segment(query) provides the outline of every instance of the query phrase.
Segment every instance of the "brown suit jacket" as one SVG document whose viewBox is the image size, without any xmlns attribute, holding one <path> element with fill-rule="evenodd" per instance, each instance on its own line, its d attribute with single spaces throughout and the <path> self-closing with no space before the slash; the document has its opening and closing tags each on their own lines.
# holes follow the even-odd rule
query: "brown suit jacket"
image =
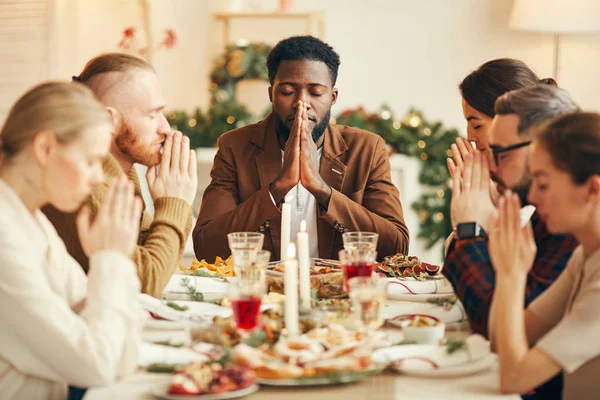
<svg viewBox="0 0 600 400">
<path fill-rule="evenodd" d="M 204 194 L 198 220 L 193 232 L 194 249 L 198 259 L 214 260 L 216 256 L 227 257 L 230 253 L 226 235 L 231 232 L 246 231 L 262 231 L 265 235 L 264 249 L 271 251 L 273 260 L 280 260 L 280 232 L 281 212 L 272 202 L 269 192 L 269 184 L 276 179 L 282 167 L 282 155 L 276 134 L 274 117 L 270 114 L 266 119 L 254 124 L 225 133 L 218 140 L 218 149 L 211 172 L 212 180 Z M 319 254 L 321 258 L 337 259 L 339 250 L 343 248 L 342 235 L 343 231 L 364 231 L 379 233 L 378 258 L 397 253 L 407 253 L 409 241 L 408 230 L 404 222 L 398 190 L 391 181 L 388 153 L 383 139 L 376 134 L 349 127 L 330 124 L 325 133 L 320 173 L 325 182 L 331 186 L 332 193 L 327 212 L 319 207 L 317 221 Z"/>
</svg>

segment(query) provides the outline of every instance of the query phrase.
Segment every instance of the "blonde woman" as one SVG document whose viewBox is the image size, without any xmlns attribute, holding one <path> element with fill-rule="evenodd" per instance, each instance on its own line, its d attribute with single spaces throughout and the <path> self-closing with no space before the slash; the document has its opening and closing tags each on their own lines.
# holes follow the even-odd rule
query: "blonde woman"
<svg viewBox="0 0 600 400">
<path fill-rule="evenodd" d="M 137 300 L 140 284 L 130 257 L 138 236 L 142 202 L 134 196 L 133 187 L 125 178 L 113 181 L 95 219 L 91 222 L 89 209 L 85 207 L 79 215 L 77 223 L 84 248 L 91 260 L 88 276 L 70 255 L 53 227 L 39 208 L 49 204 L 67 212 L 75 212 L 89 195 L 92 185 L 102 182 L 102 159 L 108 152 L 111 139 L 109 116 L 90 90 L 77 83 L 46 83 L 29 90 L 13 106 L 0 133 L 0 297 L 0 399 L 66 399 L 68 385 L 84 387 L 106 385 L 135 368 L 140 316 Z"/>
<path fill-rule="evenodd" d="M 566 233 L 574 235 L 580 245 L 573 253 L 565 269 L 554 283 L 524 310 L 523 305 L 526 277 L 535 257 L 536 249 L 531 227 L 521 228 L 519 218 L 520 201 L 515 194 L 508 194 L 500 200 L 499 216 L 490 220 L 489 253 L 496 273 L 496 282 L 490 320 L 490 338 L 499 355 L 501 388 L 505 392 L 524 393 L 561 372 L 564 376 L 563 399 L 600 399 L 600 315 L 597 308 L 600 303 L 600 114 L 578 113 L 561 117 L 553 122 L 537 136 L 532 145 L 529 164 L 533 180 L 529 198 L 551 233 Z"/>
</svg>

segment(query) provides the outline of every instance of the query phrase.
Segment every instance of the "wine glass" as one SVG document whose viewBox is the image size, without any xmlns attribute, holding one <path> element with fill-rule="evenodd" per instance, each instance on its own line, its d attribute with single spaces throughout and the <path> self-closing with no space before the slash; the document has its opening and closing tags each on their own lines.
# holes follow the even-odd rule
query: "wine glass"
<svg viewBox="0 0 600 400">
<path fill-rule="evenodd" d="M 266 269 L 270 260 L 271 254 L 268 250 L 264 250 L 232 249 L 233 267 L 238 279 L 250 282 L 258 282 L 264 284 L 265 282 Z"/>
<path fill-rule="evenodd" d="M 228 296 L 230 300 L 233 313 L 233 320 L 236 328 L 249 331 L 254 329 L 259 325 L 260 319 L 260 310 L 262 299 L 266 291 L 264 283 L 255 281 L 238 280 L 230 283 Z"/>
<path fill-rule="evenodd" d="M 227 234 L 229 246 L 232 251 L 237 249 L 254 250 L 260 250 L 263 248 L 264 240 L 264 236 L 262 233 L 254 232 L 236 232 Z"/>
<path fill-rule="evenodd" d="M 359 249 L 367 249 L 376 250 L 378 241 L 378 234 L 370 232 L 347 232 L 342 235 L 344 249 L 348 251 Z"/>
<path fill-rule="evenodd" d="M 358 325 L 365 334 L 367 338 L 372 338 L 374 331 L 378 329 L 383 323 L 383 311 L 385 306 L 387 295 L 387 288 L 388 280 L 374 276 L 364 277 L 363 275 L 349 279 L 350 295 L 354 316 Z"/>
<path fill-rule="evenodd" d="M 360 249 L 347 250 L 341 250 L 339 253 L 339 258 L 342 268 L 343 277 L 345 292 L 350 293 L 351 289 L 348 284 L 349 280 L 355 277 L 371 277 L 373 273 L 374 267 L 376 260 L 376 251 L 369 248 L 362 248 Z"/>
</svg>

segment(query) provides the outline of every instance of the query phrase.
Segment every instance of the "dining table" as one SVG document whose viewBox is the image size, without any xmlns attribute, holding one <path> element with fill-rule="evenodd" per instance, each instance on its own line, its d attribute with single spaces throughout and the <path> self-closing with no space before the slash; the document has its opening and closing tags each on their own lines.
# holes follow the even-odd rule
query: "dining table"
<svg viewBox="0 0 600 400">
<path fill-rule="evenodd" d="M 356 382 L 321 386 L 296 386 L 290 387 L 261 385 L 258 391 L 243 398 L 249 400 L 349 400 L 368 399 L 372 400 L 417 399 L 521 399 L 517 394 L 501 394 L 497 361 L 495 358 L 490 367 L 475 373 L 461 376 L 420 376 L 416 374 L 406 374 L 387 369 L 380 373 L 368 376 Z M 465 338 L 471 336 L 466 314 L 459 300 L 452 303 L 423 301 L 423 297 L 414 293 L 414 302 L 412 297 L 398 295 L 396 300 L 388 300 L 384 312 L 386 322 L 380 330 L 384 332 L 390 337 L 402 336 L 402 330 L 394 323 L 394 317 L 413 313 L 434 315 L 446 323 L 446 337 Z M 120 399 L 157 399 L 156 394 L 164 394 L 172 379 L 172 374 L 147 372 L 141 365 L 136 372 L 108 386 L 88 389 L 84 399 L 89 400 Z M 156 321 L 149 319 L 143 330 L 143 340 L 147 343 L 165 342 L 186 342 L 189 338 L 189 329 L 157 327 Z M 179 280 L 188 278 L 176 273 L 162 296 L 166 299 L 182 299 L 181 293 L 171 293 L 170 290 L 178 291 Z M 202 303 L 188 302 L 194 306 L 191 310 L 203 310 Z"/>
</svg>

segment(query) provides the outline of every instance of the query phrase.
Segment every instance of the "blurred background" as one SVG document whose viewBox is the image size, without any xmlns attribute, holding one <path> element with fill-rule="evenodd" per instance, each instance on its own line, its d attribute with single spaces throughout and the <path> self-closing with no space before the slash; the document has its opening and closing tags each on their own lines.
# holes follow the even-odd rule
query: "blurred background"
<svg viewBox="0 0 600 400">
<path fill-rule="evenodd" d="M 340 95 L 332 113 L 338 122 L 360 126 L 381 134 L 389 143 L 394 182 L 398 185 L 411 235 L 411 253 L 431 262 L 442 262 L 442 240 L 449 228 L 447 175 L 444 162 L 449 143 L 466 132 L 457 85 L 467 74 L 488 60 L 503 57 L 519 58 L 528 64 L 541 78 L 553 76 L 585 110 L 600 110 L 600 15 L 585 10 L 598 9 L 596 0 L 211 0 L 0 0 L 0 123 L 17 97 L 30 86 L 47 79 L 68 79 L 78 74 L 89 59 L 102 52 L 125 51 L 146 58 L 157 69 L 168 105 L 166 113 L 173 125 L 190 135 L 199 150 L 199 188 L 195 211 L 209 178 L 216 137 L 223 132 L 261 118 L 269 109 L 264 58 L 271 46 L 287 36 L 310 33 L 328 42 L 340 55 L 342 60 L 337 85 Z M 555 7 L 551 14 L 543 12 Z"/>
</svg>

